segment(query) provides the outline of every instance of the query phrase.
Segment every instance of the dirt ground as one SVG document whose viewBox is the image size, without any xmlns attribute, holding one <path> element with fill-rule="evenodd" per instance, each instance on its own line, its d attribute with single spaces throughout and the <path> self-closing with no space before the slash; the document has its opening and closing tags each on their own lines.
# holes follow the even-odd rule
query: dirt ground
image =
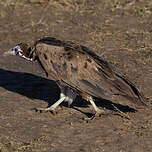
<svg viewBox="0 0 152 152">
<path fill-rule="evenodd" d="M 63 0 L 5 0 L 7 1 L 0 0 L 0 94 L 0 152 L 111 152 L 152 152 L 152 72 L 152 4 L 151 0 Z M 65 40 L 70 40 L 78 42 L 89 47 L 108 61 L 118 71 L 122 73 L 127 77 L 135 84 L 148 100 L 147 104 L 147 108 L 140 108 L 128 101 L 122 98 L 118 98 L 111 101 L 107 101 L 97 100 L 96 102 L 99 107 L 113 112 L 112 103 L 121 111 L 125 113 L 130 119 L 113 114 L 109 115 L 105 115 L 88 122 L 84 121 L 83 118 L 91 116 L 94 112 L 90 104 L 79 97 L 74 103 L 74 108 L 68 108 L 66 104 L 62 104 L 58 109 L 58 114 L 44 113 L 35 112 L 32 108 L 39 107 L 46 107 L 50 104 L 53 104 L 59 97 L 59 89 L 54 82 L 48 79 L 40 68 L 37 63 L 32 63 L 18 57 L 4 57 L 2 54 L 17 43 L 24 42 L 31 43 L 42 36 L 50 36 Z"/>
</svg>

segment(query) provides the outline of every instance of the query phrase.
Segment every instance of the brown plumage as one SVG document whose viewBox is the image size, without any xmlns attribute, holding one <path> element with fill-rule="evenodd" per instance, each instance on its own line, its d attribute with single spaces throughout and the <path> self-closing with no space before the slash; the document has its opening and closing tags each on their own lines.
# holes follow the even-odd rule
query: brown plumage
<svg viewBox="0 0 152 152">
<path fill-rule="evenodd" d="M 86 47 L 72 42 L 67 42 L 63 41 L 50 37 L 45 37 L 37 41 L 36 41 L 34 45 L 28 47 L 28 45 L 22 43 L 18 45 L 21 49 L 24 56 L 33 60 L 37 60 L 46 74 L 50 78 L 56 81 L 58 85 L 64 87 L 64 91 L 60 90 L 64 95 L 69 96 L 65 93 L 66 87 L 69 91 L 69 93 L 80 95 L 85 99 L 90 101 L 94 108 L 97 113 L 99 110 L 94 104 L 92 97 L 103 98 L 108 99 L 114 95 L 120 95 L 137 104 L 145 105 L 145 99 L 138 90 L 133 83 L 132 83 L 121 74 L 114 71 L 110 65 L 104 60 L 98 56 L 92 51 Z M 74 100 L 76 95 L 72 96 L 72 100 L 69 104 Z M 51 110 L 53 109 L 48 109 Z"/>
</svg>

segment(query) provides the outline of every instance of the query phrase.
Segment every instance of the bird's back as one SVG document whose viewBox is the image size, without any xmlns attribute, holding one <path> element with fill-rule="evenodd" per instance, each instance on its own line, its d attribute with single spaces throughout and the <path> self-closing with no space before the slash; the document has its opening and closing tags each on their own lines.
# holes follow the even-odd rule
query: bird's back
<svg viewBox="0 0 152 152">
<path fill-rule="evenodd" d="M 39 40 L 35 43 L 36 52 L 39 60 L 43 68 L 54 80 L 59 81 L 81 94 L 86 94 L 97 97 L 102 98 L 108 98 L 113 95 L 120 95 L 136 103 L 143 104 L 145 102 L 144 98 L 138 90 L 133 83 L 132 83 L 122 75 L 113 71 L 112 67 L 103 59 L 90 50 L 86 47 L 72 42 L 67 42 L 59 40 L 50 37 L 46 37 Z"/>
</svg>

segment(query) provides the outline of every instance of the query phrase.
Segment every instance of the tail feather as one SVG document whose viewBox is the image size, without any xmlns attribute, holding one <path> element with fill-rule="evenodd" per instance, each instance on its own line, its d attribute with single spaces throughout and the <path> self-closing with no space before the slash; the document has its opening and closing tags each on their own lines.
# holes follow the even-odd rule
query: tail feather
<svg viewBox="0 0 152 152">
<path fill-rule="evenodd" d="M 117 73 L 116 72 L 116 76 L 120 78 L 122 80 L 130 87 L 134 94 L 134 96 L 130 96 L 126 94 L 122 95 L 129 100 L 130 100 L 136 103 L 136 104 L 145 105 L 146 107 L 146 99 L 144 97 L 138 90 L 132 82 L 131 82 L 123 76 L 121 74 Z"/>
</svg>

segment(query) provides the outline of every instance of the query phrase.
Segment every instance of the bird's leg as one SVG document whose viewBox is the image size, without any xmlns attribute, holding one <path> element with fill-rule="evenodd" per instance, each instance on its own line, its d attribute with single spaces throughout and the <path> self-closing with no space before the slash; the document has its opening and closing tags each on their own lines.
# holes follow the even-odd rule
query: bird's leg
<svg viewBox="0 0 152 152">
<path fill-rule="evenodd" d="M 76 97 L 76 95 L 70 88 L 66 88 L 66 93 L 65 91 L 66 96 L 65 101 L 68 102 L 68 106 L 69 108 L 75 99 Z"/>
<path fill-rule="evenodd" d="M 86 118 L 86 120 L 90 120 L 91 118 L 91 120 L 95 118 L 97 116 L 101 116 L 103 113 L 103 115 L 107 113 L 105 111 L 98 108 L 93 100 L 93 98 L 91 97 L 87 100 L 90 102 L 93 107 L 95 111 L 95 113 L 92 117 L 88 118 Z"/>
<path fill-rule="evenodd" d="M 69 88 L 62 86 L 61 88 L 60 99 L 52 105 L 50 107 L 44 108 L 36 108 L 36 111 L 46 111 L 44 112 L 50 111 L 55 114 L 55 111 L 56 107 L 64 101 L 67 101 L 68 102 L 68 106 L 70 106 L 75 98 L 76 98 L 76 94 Z"/>
<path fill-rule="evenodd" d="M 55 114 L 55 111 L 56 107 L 64 101 L 66 97 L 65 96 L 59 99 L 59 100 L 49 107 L 45 108 L 36 108 L 36 111 L 41 111 L 39 112 L 43 111 L 48 112 L 49 111 Z"/>
<path fill-rule="evenodd" d="M 56 107 L 60 104 L 66 99 L 66 95 L 64 94 L 66 89 L 64 86 L 62 87 L 61 88 L 60 99 L 54 103 L 54 104 L 49 107 L 45 108 L 36 108 L 36 111 L 41 111 L 39 112 L 44 111 L 46 112 L 51 111 L 52 113 L 56 113 L 55 112 Z"/>
</svg>

